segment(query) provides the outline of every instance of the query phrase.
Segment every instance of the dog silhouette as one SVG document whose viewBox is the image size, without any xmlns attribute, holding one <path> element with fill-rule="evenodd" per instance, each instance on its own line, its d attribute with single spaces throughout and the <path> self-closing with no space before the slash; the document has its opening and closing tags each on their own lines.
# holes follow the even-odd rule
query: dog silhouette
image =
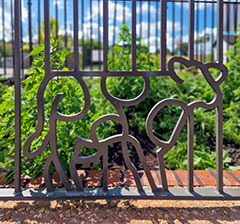
<svg viewBox="0 0 240 224">
<path fill-rule="evenodd" d="M 217 123 L 221 122 L 222 112 L 222 94 L 220 88 L 221 83 L 226 79 L 228 72 L 227 68 L 223 64 L 217 63 L 210 63 L 204 64 L 198 61 L 194 60 L 189 60 L 184 58 L 178 57 L 174 57 L 169 60 L 168 65 L 170 76 L 174 75 L 174 79 L 177 83 L 181 84 L 185 81 L 181 79 L 176 79 L 177 75 L 174 68 L 174 63 L 179 63 L 187 67 L 195 66 L 199 68 L 204 77 L 214 92 L 214 98 L 210 102 L 194 101 L 187 104 L 183 103 L 181 100 L 173 98 L 164 99 L 156 104 L 149 113 L 146 122 L 146 127 L 147 133 L 150 139 L 156 146 L 160 147 L 157 153 L 161 176 L 162 185 L 164 190 L 167 191 L 168 189 L 163 155 L 170 151 L 175 144 L 184 126 L 188 122 L 188 134 L 193 136 L 193 130 L 194 108 L 204 108 L 209 110 L 213 109 L 217 109 L 218 116 L 217 117 Z M 178 120 L 169 140 L 168 141 L 164 141 L 155 136 L 152 129 L 152 124 L 155 117 L 160 110 L 169 105 L 176 105 L 182 108 L 182 112 Z M 221 75 L 215 80 L 214 79 L 209 71 L 210 68 L 214 68 L 221 71 Z M 193 148 L 190 147 L 191 153 L 193 153 Z M 217 125 L 217 128 L 221 128 L 221 126 Z M 193 142 L 190 143 L 193 144 Z"/>
</svg>

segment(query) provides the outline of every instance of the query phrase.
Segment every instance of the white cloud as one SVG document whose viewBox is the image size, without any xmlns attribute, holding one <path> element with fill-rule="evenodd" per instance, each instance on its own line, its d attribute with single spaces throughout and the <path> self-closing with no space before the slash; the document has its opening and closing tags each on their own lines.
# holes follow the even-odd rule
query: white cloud
<svg viewBox="0 0 240 224">
<path fill-rule="evenodd" d="M 115 40 L 117 43 L 117 37 L 119 33 L 120 30 L 119 27 L 115 26 L 115 27 L 111 25 L 109 27 L 108 35 L 109 34 L 108 36 L 109 40 L 109 44 L 111 45 L 113 40 L 114 32 L 114 28 L 115 30 Z M 102 38 L 103 36 L 103 27 L 100 27 L 101 35 Z"/>
<path fill-rule="evenodd" d="M 209 38 L 207 39 L 209 40 L 204 43 L 199 43 L 194 45 L 195 54 L 197 54 L 197 47 L 198 49 L 198 54 L 200 54 L 200 50 L 205 51 L 201 53 L 204 54 L 202 55 L 211 53 L 212 49 L 212 41 L 213 43 L 216 39 L 217 32 L 217 28 L 214 28 L 213 31 L 213 36 L 211 35 L 212 33 L 212 29 L 208 27 L 202 31 L 197 34 L 197 32 L 195 32 L 195 40 L 197 40 L 197 35 L 199 38 L 203 38 L 205 34 L 207 34 Z M 158 44 L 158 49 L 160 49 L 160 41 L 161 41 L 160 37 L 157 37 L 153 35 L 148 38 L 150 39 L 146 38 L 143 41 L 143 43 L 147 44 L 149 43 L 150 44 L 149 49 L 151 53 L 154 53 L 156 50 L 156 40 Z M 170 51 L 174 50 L 172 49 L 173 39 L 172 34 L 169 32 L 167 32 L 166 37 L 167 47 Z M 175 37 L 174 46 L 175 44 L 174 49 L 180 42 L 180 34 Z M 182 41 L 183 43 L 187 43 L 190 41 L 188 40 L 189 36 L 187 35 L 183 35 L 182 37 Z"/>
<path fill-rule="evenodd" d="M 148 36 L 148 22 L 147 22 L 144 21 L 138 24 L 137 24 L 136 28 L 137 32 L 137 36 L 140 36 L 140 27 L 142 30 L 142 36 L 143 38 Z M 156 33 L 156 23 L 152 22 L 151 21 L 149 28 L 150 26 L 150 36 L 159 36 Z M 167 22 L 167 33 L 172 33 L 172 28 L 173 22 L 169 20 Z M 174 28 L 176 33 L 177 32 L 180 31 L 181 27 L 179 22 L 175 22 Z M 157 23 L 157 31 L 159 34 L 161 22 L 159 20 Z M 187 27 L 183 26 L 183 30 L 184 29 Z"/>
<path fill-rule="evenodd" d="M 161 41 L 160 37 L 152 36 L 151 35 L 149 39 L 147 38 L 143 40 L 144 45 L 145 44 L 149 44 L 148 43 L 150 44 L 149 49 L 151 53 L 155 53 L 156 51 L 156 47 L 158 51 L 160 48 L 160 41 Z M 166 44 L 168 49 L 172 50 L 172 44 L 173 40 L 172 36 L 168 33 L 166 35 Z"/>
<path fill-rule="evenodd" d="M 129 20 L 130 16 L 131 16 L 131 12 L 130 8 L 126 6 L 125 6 L 124 8 L 122 4 L 116 3 L 116 18 L 114 15 L 115 9 L 115 3 L 110 1 L 109 1 L 108 5 L 109 9 L 109 15 L 110 24 L 112 24 L 115 17 L 117 21 L 123 21 L 123 13 L 125 7 L 125 18 L 126 21 Z M 94 2 L 92 6 L 92 19 L 93 21 L 97 21 L 99 12 L 102 19 L 103 17 L 103 1 L 100 2 L 100 8 L 98 2 Z M 87 13 L 87 20 L 90 20 L 91 16 L 88 8 Z"/>
<path fill-rule="evenodd" d="M 201 2 L 200 3 L 196 4 L 198 3 L 195 3 L 195 11 L 198 10 L 204 10 L 206 6 L 206 9 L 211 8 L 212 8 L 212 3 L 206 3 L 206 4 Z M 183 2 L 183 6 L 185 9 L 189 9 L 189 5 L 186 1 L 184 4 Z M 177 2 L 176 5 L 180 7 L 181 7 L 181 3 L 179 2 Z M 217 6 L 215 3 L 215 11 L 217 10 Z M 206 2 L 210 1 L 210 2 L 213 0 L 205 0 Z"/>
<path fill-rule="evenodd" d="M 172 23 L 174 22 L 169 20 L 167 22 L 167 32 L 168 32 L 172 33 L 173 29 L 172 31 L 173 24 L 174 24 L 174 28 L 175 32 L 178 31 L 182 30 L 181 29 L 181 24 L 180 23 L 175 21 L 175 23 Z M 185 29 L 185 27 L 183 24 L 183 29 Z M 160 25 L 160 20 L 159 22 L 159 27 Z"/>
<path fill-rule="evenodd" d="M 155 26 L 156 23 L 150 23 L 150 26 L 148 27 L 148 22 L 144 22 L 146 21 L 142 22 L 136 25 L 136 28 L 137 36 L 140 36 L 140 27 L 142 30 L 142 36 L 143 38 L 148 36 L 148 30 L 149 30 L 148 28 L 150 28 L 150 36 L 156 35 L 156 31 Z"/>
<path fill-rule="evenodd" d="M 98 27 L 98 23 L 92 23 L 92 36 L 90 36 L 91 34 L 91 23 L 89 22 L 84 24 L 83 25 L 83 30 L 79 31 L 79 39 L 81 39 L 83 34 L 84 34 L 84 38 L 88 38 L 92 37 L 92 39 L 98 39 L 98 32 L 100 32 L 100 38 L 102 41 L 103 37 L 103 27 Z M 115 31 L 115 35 L 116 41 L 120 30 L 119 27 L 115 26 L 109 25 L 109 31 L 108 29 L 109 37 L 109 42 L 111 45 L 114 34 L 114 29 Z M 73 36 L 73 33 L 72 34 Z"/>
<path fill-rule="evenodd" d="M 4 33 L 5 37 L 5 41 L 10 41 L 12 38 L 12 29 L 11 22 L 12 24 L 11 17 L 11 2 L 8 0 L 3 0 L 4 2 L 4 12 L 3 12 L 2 8 L 2 4 L 0 4 L 0 12 L 1 18 L 3 13 L 4 13 L 4 21 L 5 31 Z M 24 5 L 22 0 L 22 22 L 25 22 L 28 16 L 27 10 L 24 6 Z M 1 32 L 0 38 L 2 38 L 3 30 L 2 23 L 0 26 L 0 34 Z M 14 5 L 13 3 L 13 7 L 14 9 Z"/>
<path fill-rule="evenodd" d="M 142 3 L 142 12 L 140 9 L 140 4 L 137 8 L 137 14 L 140 14 L 141 11 L 143 14 L 149 13 L 147 12 L 150 11 L 150 15 L 154 14 L 155 16 L 156 8 L 155 7 L 151 5 L 151 2 L 149 6 L 147 2 L 146 1 L 143 5 Z"/>
<path fill-rule="evenodd" d="M 92 29 L 92 37 L 93 39 L 97 38 L 98 32 L 98 24 L 96 23 L 92 23 L 92 24 L 88 22 L 89 23 L 84 23 L 83 26 L 83 32 L 82 30 L 80 31 L 79 32 L 79 39 L 80 37 L 81 39 L 84 32 L 84 37 L 87 38 L 92 38 L 90 37 L 91 33 L 91 27 Z"/>
<path fill-rule="evenodd" d="M 160 38 L 155 36 L 150 36 L 150 37 L 145 39 L 143 42 L 144 44 L 148 44 L 148 43 L 150 44 L 149 49 L 150 52 L 153 53 L 156 51 L 156 41 L 159 43 L 158 46 L 159 49 L 160 42 Z"/>
<path fill-rule="evenodd" d="M 67 29 L 66 31 L 68 37 L 69 35 L 72 39 L 74 34 L 73 30 Z M 65 29 L 60 29 L 58 33 L 60 34 L 58 35 L 65 35 Z"/>
<path fill-rule="evenodd" d="M 54 0 L 53 3 L 53 5 L 58 5 L 59 8 L 62 9 L 64 8 L 64 1 L 62 0 Z"/>
</svg>

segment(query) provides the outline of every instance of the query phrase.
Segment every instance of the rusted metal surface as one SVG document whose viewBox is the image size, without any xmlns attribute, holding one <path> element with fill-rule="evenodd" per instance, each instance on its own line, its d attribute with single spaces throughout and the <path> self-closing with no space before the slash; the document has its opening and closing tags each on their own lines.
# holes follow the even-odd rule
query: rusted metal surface
<svg viewBox="0 0 240 224">
<path fill-rule="evenodd" d="M 161 0 L 161 70 L 140 72 L 136 68 L 136 0 L 132 0 L 132 71 L 126 72 L 109 72 L 108 67 L 108 0 L 103 0 L 103 72 L 82 72 L 79 67 L 78 32 L 79 26 L 78 22 L 80 1 L 73 0 L 74 30 L 74 71 L 52 72 L 50 66 L 50 41 L 49 18 L 49 0 L 44 0 L 45 51 L 45 76 L 39 88 L 37 99 L 38 118 L 36 130 L 26 141 L 23 148 L 23 155 L 29 158 L 33 158 L 41 154 L 49 143 L 51 150 L 43 170 L 47 191 L 41 190 L 37 191 L 23 190 L 21 195 L 16 196 L 10 189 L 5 197 L 0 191 L 0 199 L 39 199 L 96 199 L 100 198 L 113 199 L 121 198 L 164 199 L 237 199 L 240 195 L 240 190 L 223 189 L 222 150 L 222 94 L 220 88 L 221 83 L 226 79 L 228 72 L 227 68 L 223 65 L 223 47 L 222 43 L 223 27 L 223 0 L 218 0 L 218 62 L 205 64 L 194 59 L 194 0 L 189 0 L 189 6 L 190 10 L 189 19 L 190 28 L 189 33 L 189 59 L 178 57 L 173 57 L 166 63 L 166 6 L 167 0 Z M 159 165 L 159 175 L 162 185 L 156 184 L 147 164 L 141 145 L 137 139 L 129 133 L 128 121 L 123 107 L 133 106 L 143 101 L 150 92 L 150 76 L 168 76 L 179 85 L 185 82 L 176 73 L 174 63 L 179 63 L 187 67 L 196 66 L 201 72 L 215 94 L 213 100 L 207 103 L 196 101 L 186 104 L 176 98 L 163 99 L 152 108 L 146 119 L 146 131 L 151 141 L 160 148 L 157 153 Z M 83 79 L 84 76 L 101 76 L 101 89 L 104 96 L 116 109 L 117 114 L 107 114 L 97 119 L 92 125 L 90 132 L 90 139 L 85 139 L 80 136 L 76 136 L 76 145 L 70 165 L 70 172 L 73 183 L 71 183 L 62 165 L 58 154 L 56 129 L 57 121 L 73 122 L 84 117 L 90 109 L 90 96 L 88 88 Z M 194 171 L 193 162 L 194 112 L 195 108 L 204 108 L 210 110 L 216 110 L 216 125 L 217 169 L 216 173 L 217 179 L 216 189 L 193 189 Z M 77 114 L 71 116 L 62 114 L 57 111 L 62 94 L 57 94 L 52 104 L 49 121 L 49 131 L 45 137 L 41 147 L 34 151 L 30 151 L 32 142 L 42 133 L 44 121 L 44 92 L 48 83 L 57 76 L 73 76 L 82 88 L 85 99 L 85 104 L 83 110 Z M 175 144 L 185 124 L 188 128 L 188 188 L 170 189 L 168 187 L 163 157 Z M 16 116 L 16 131 L 15 180 L 16 192 L 20 193 L 20 167 L 21 159 L 20 154 L 21 124 L 20 119 L 21 115 L 20 98 L 20 46 L 19 1 L 15 0 L 15 55 L 16 59 L 15 66 L 16 102 L 15 106 Z M 136 183 L 136 188 L 132 189 L 122 188 L 108 188 L 108 145 L 118 142 L 121 143 L 123 156 L 126 166 L 131 172 Z M 142 77 L 144 81 L 144 87 L 140 95 L 135 98 L 128 100 L 121 99 L 113 96 L 108 92 L 106 81 L 109 76 L 129 76 Z M 161 109 L 170 105 L 176 105 L 182 108 L 182 112 L 169 140 L 165 142 L 153 134 L 152 125 L 154 118 Z M 87 169 L 101 162 L 103 164 L 102 175 L 102 188 L 92 189 L 85 189 L 82 179 L 78 176 L 77 166 L 82 165 Z M 105 139 L 99 140 L 96 133 L 97 128 L 106 121 L 116 121 L 122 125 L 122 132 Z M 148 180 L 150 188 L 143 188 L 137 169 L 131 161 L 128 152 L 127 143 L 131 143 L 136 150 Z M 53 163 L 65 189 L 59 190 L 54 188 L 52 179 L 49 170 Z M 90 156 L 78 156 L 82 147 L 96 148 L 97 152 Z M 209 70 L 211 68 L 219 69 L 221 73 L 215 81 Z"/>
</svg>

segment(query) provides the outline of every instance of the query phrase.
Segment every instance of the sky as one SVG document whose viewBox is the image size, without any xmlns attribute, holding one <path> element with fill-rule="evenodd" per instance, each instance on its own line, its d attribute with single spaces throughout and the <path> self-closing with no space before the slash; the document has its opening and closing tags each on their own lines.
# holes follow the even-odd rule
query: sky
<svg viewBox="0 0 240 224">
<path fill-rule="evenodd" d="M 153 52 L 156 50 L 156 40 L 159 47 L 160 43 L 160 2 L 150 2 L 149 7 L 147 2 L 142 2 L 142 20 L 140 24 L 140 2 L 137 2 L 137 36 L 140 32 L 140 27 L 142 27 L 142 38 L 144 43 L 150 43 L 150 51 Z M 175 3 L 175 34 L 173 34 L 172 25 L 173 27 L 173 16 L 172 12 L 173 8 L 173 4 L 170 2 L 167 3 L 167 48 L 172 49 L 172 45 L 174 41 L 175 47 L 180 40 L 180 34 L 182 34 L 182 42 L 188 42 L 188 15 L 189 17 L 188 3 L 183 3 L 183 8 L 182 27 L 180 17 L 181 3 Z M 210 38 L 206 46 L 206 51 L 210 52 L 212 45 L 212 40 L 215 41 L 217 32 L 217 7 L 216 3 L 212 9 L 212 4 L 208 3 L 209 4 L 198 3 L 198 7 L 195 3 L 195 16 L 197 15 L 196 8 L 199 9 L 198 13 L 199 17 L 198 24 L 199 29 L 197 31 L 197 19 L 195 18 L 195 39 L 202 37 L 205 34 L 210 34 Z M 123 2 L 119 0 L 115 1 L 109 1 L 109 44 L 113 44 L 114 30 L 116 39 L 122 25 L 123 17 Z M 90 37 L 91 16 L 90 15 L 90 0 L 84 0 L 84 11 L 81 7 L 81 1 L 79 1 L 79 37 L 80 39 L 84 33 L 84 37 Z M 103 23 L 102 25 L 103 13 L 103 7 L 102 0 L 100 0 L 100 5 L 97 0 L 92 0 L 92 38 L 94 39 L 98 37 L 98 30 L 100 33 L 101 38 L 102 40 Z M 60 26 L 59 34 L 64 34 L 64 0 L 50 0 L 50 14 L 55 18 L 55 6 L 58 5 L 58 15 Z M 11 39 L 11 0 L 1 0 L 4 1 L 5 34 L 5 38 L 7 41 Z M 23 37 L 24 41 L 28 42 L 29 38 L 28 31 L 28 6 L 27 4 L 28 0 L 22 0 L 22 7 Z M 37 39 L 38 15 L 37 0 L 32 0 L 32 22 L 33 40 L 36 41 Z M 73 0 L 67 0 L 67 31 L 69 35 L 73 35 Z M 125 9 L 126 23 L 131 29 L 131 1 L 126 1 Z M 0 38 L 2 39 L 3 34 L 2 17 L 2 3 L 0 6 Z M 41 21 L 43 18 L 43 13 L 44 1 L 41 0 Z M 234 15 L 234 8 L 230 7 L 226 12 L 228 11 L 230 15 Z M 81 25 L 82 10 L 84 13 L 84 18 L 83 31 Z M 150 36 L 148 38 L 148 19 L 150 18 Z M 100 28 L 98 29 L 98 17 L 100 11 Z M 148 14 L 148 6 L 150 9 L 150 17 Z M 230 21 L 233 21 L 233 16 L 230 16 Z M 212 24 L 212 11 L 214 20 Z M 205 14 L 206 16 L 206 20 L 204 20 Z M 158 12 L 158 17 L 155 16 Z M 157 26 L 157 33 L 156 30 L 156 24 Z M 116 11 L 116 17 L 114 16 Z"/>
</svg>

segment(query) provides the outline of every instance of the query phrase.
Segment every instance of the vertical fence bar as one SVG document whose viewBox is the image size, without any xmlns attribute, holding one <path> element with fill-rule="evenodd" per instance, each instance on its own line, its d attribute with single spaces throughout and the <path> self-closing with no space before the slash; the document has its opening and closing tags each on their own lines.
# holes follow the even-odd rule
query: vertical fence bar
<svg viewBox="0 0 240 224">
<path fill-rule="evenodd" d="M 20 31 L 21 29 L 21 35 L 20 33 L 21 37 L 21 60 L 22 74 L 21 74 L 23 78 L 24 76 L 24 54 L 22 48 L 23 50 L 23 29 L 22 14 L 22 0 L 20 0 L 20 15 L 21 27 Z"/>
<path fill-rule="evenodd" d="M 40 44 L 42 40 L 41 39 L 41 5 L 40 0 L 38 0 L 38 44 Z"/>
<path fill-rule="evenodd" d="M 182 47 L 183 43 L 183 1 L 181 0 L 180 11 L 180 55 L 184 54 L 183 53 L 183 45 Z M 181 66 L 180 68 L 182 68 Z"/>
<path fill-rule="evenodd" d="M 194 11 L 194 0 L 189 0 L 189 38 L 188 53 L 189 59 L 192 60 L 194 59 L 194 24 L 195 20 Z"/>
<path fill-rule="evenodd" d="M 204 51 L 203 60 L 205 64 L 206 60 L 206 46 L 207 38 L 206 40 L 207 36 L 206 38 L 206 32 L 207 18 L 207 9 L 206 0 L 204 0 Z"/>
<path fill-rule="evenodd" d="M 214 52 L 213 48 L 214 42 L 214 35 L 213 31 L 214 27 L 214 16 L 215 12 L 214 14 L 215 10 L 214 3 L 212 3 L 212 10 L 211 15 L 212 19 L 211 20 L 211 47 L 212 45 L 211 52 L 211 59 L 212 63 L 214 60 Z"/>
<path fill-rule="evenodd" d="M 126 16 L 125 10 L 126 6 L 126 0 L 123 0 L 123 24 L 126 24 L 125 18 Z"/>
<path fill-rule="evenodd" d="M 100 24 L 101 26 L 100 21 L 100 2 L 101 4 L 100 0 L 98 0 L 98 62 L 99 60 L 98 64 L 98 68 L 99 72 L 101 69 L 101 43 L 100 28 Z"/>
<path fill-rule="evenodd" d="M 32 18 L 31 7 L 32 3 L 31 0 L 28 0 L 28 22 L 29 38 L 29 50 L 31 53 L 32 49 Z M 30 66 L 32 63 L 33 58 L 31 55 L 30 58 Z"/>
<path fill-rule="evenodd" d="M 113 47 L 115 45 L 116 35 L 116 31 L 115 26 L 116 28 L 116 23 L 117 9 L 117 0 L 115 0 L 114 3 L 114 13 L 113 28 Z"/>
<path fill-rule="evenodd" d="M 172 35 L 173 39 L 172 44 L 172 55 L 176 54 L 175 53 L 175 3 L 173 0 L 172 5 Z"/>
<path fill-rule="evenodd" d="M 47 75 L 49 74 L 51 70 L 50 65 L 50 26 L 49 9 L 49 0 L 44 0 L 44 31 L 45 49 L 45 59 L 44 57 L 45 65 L 45 75 Z"/>
<path fill-rule="evenodd" d="M 67 0 L 64 0 L 64 45 L 66 49 L 68 46 L 67 47 L 68 43 L 67 45 L 68 40 L 67 33 Z"/>
<path fill-rule="evenodd" d="M 238 3 L 239 5 L 238 0 L 236 0 L 235 3 L 236 3 L 235 6 L 234 21 L 234 32 L 238 31 L 237 30 L 238 15 Z"/>
<path fill-rule="evenodd" d="M 236 5 L 235 3 L 234 17 L 234 35 L 238 34 L 237 33 L 237 29 L 238 15 L 238 0 L 235 1 Z M 234 45 L 234 52 L 236 55 L 236 48 Z"/>
<path fill-rule="evenodd" d="M 217 12 L 218 10 L 218 14 L 217 19 L 218 17 L 217 24 L 217 58 L 219 63 L 223 63 L 223 0 L 219 0 L 217 1 L 218 5 L 217 8 L 218 6 Z"/>
<path fill-rule="evenodd" d="M 140 13 L 139 18 L 140 22 L 139 20 L 140 24 L 140 33 L 139 31 L 140 35 L 140 39 L 142 40 L 142 1 L 140 1 L 140 11 L 139 15 Z"/>
<path fill-rule="evenodd" d="M 56 22 L 55 24 L 56 28 L 55 26 L 56 32 L 56 39 L 58 39 L 58 1 L 55 1 L 55 19 L 56 19 L 55 23 Z"/>
<path fill-rule="evenodd" d="M 197 60 L 199 60 L 199 3 L 195 3 L 197 4 L 197 8 L 196 12 L 197 10 L 196 17 L 196 21 L 197 19 L 196 24 L 197 28 L 196 26 L 197 38 L 197 49 L 196 50 Z"/>
<path fill-rule="evenodd" d="M 81 9 L 81 21 L 82 37 L 82 41 L 81 39 L 82 45 L 82 70 L 86 69 L 85 68 L 85 53 L 84 38 L 84 0 L 82 0 Z"/>
<path fill-rule="evenodd" d="M 188 187 L 189 191 L 193 191 L 193 187 L 194 165 L 193 155 L 194 145 L 194 119 L 192 114 L 188 119 L 187 123 L 188 127 Z M 188 55 L 190 60 L 194 60 L 194 24 L 195 20 L 194 13 L 194 0 L 189 0 L 189 36 Z"/>
<path fill-rule="evenodd" d="M 90 67 L 91 71 L 93 70 L 92 55 L 93 51 L 92 53 L 93 49 L 93 45 L 92 32 L 93 34 L 92 25 L 93 27 L 92 23 L 93 25 L 92 20 L 93 20 L 92 13 L 92 0 L 90 0 L 90 4 L 89 8 L 90 12 Z"/>
<path fill-rule="evenodd" d="M 15 193 L 17 194 L 21 192 L 21 90 L 20 71 L 20 50 L 21 44 L 20 40 L 21 26 L 20 27 L 21 19 L 20 12 L 21 2 L 18 0 L 14 0 L 14 35 L 15 39 L 14 50 L 14 73 L 15 95 L 15 160 L 14 173 Z"/>
<path fill-rule="evenodd" d="M 6 62 L 6 51 L 5 36 L 5 13 L 4 0 L 2 0 L 2 33 L 3 49 L 3 60 L 4 74 L 7 75 Z"/>
<path fill-rule="evenodd" d="M 188 189 L 189 191 L 193 191 L 194 183 L 193 185 L 194 169 L 193 155 L 194 141 L 194 118 L 193 114 L 189 116 L 187 121 L 188 131 Z"/>
<path fill-rule="evenodd" d="M 150 0 L 148 2 L 148 14 L 146 15 L 148 15 L 147 19 L 148 23 L 147 21 L 148 25 L 147 28 L 148 32 L 147 37 L 148 35 L 147 39 L 148 37 L 147 41 L 148 39 L 148 44 L 149 50 L 150 52 L 150 33 L 151 29 L 150 22 L 151 18 L 150 9 Z M 148 56 L 148 64 L 150 61 L 150 53 Z"/>
<path fill-rule="evenodd" d="M 156 1 L 156 10 L 155 19 L 156 17 L 155 21 L 156 25 L 155 23 L 155 34 L 156 38 L 155 43 L 155 54 L 157 57 L 158 51 L 158 17 L 159 5 L 159 1 Z"/>
<path fill-rule="evenodd" d="M 230 9 L 231 5 L 229 3 L 231 2 L 228 0 L 228 4 L 226 4 L 227 6 L 227 51 L 229 51 L 229 45 L 230 31 L 230 20 L 229 22 L 230 16 Z M 227 56 L 227 60 L 228 62 L 228 58 Z"/>
<path fill-rule="evenodd" d="M 161 62 L 160 66 L 162 71 L 165 72 L 166 70 L 166 21 L 167 11 L 166 4 L 167 4 L 166 0 L 161 0 L 161 56 Z"/>
<path fill-rule="evenodd" d="M 108 70 L 108 61 L 107 63 L 108 59 L 108 0 L 103 0 L 103 49 L 104 47 L 103 52 L 103 68 L 104 72 L 107 72 Z"/>
<path fill-rule="evenodd" d="M 14 69 L 14 23 L 13 19 L 14 21 L 13 14 L 13 9 L 14 11 L 13 6 L 13 0 L 10 0 L 10 2 L 11 6 L 10 4 L 11 10 L 10 8 L 11 12 L 11 29 L 12 43 L 12 54 L 13 62 L 12 66 Z"/>
<path fill-rule="evenodd" d="M 132 71 L 136 71 L 136 0 L 132 0 Z"/>
<path fill-rule="evenodd" d="M 73 9 L 74 19 L 74 70 L 77 71 L 79 70 L 79 55 L 78 38 L 78 0 L 75 0 L 73 1 L 74 5 Z"/>
<path fill-rule="evenodd" d="M 64 45 L 67 50 L 68 47 L 68 40 L 67 25 L 67 0 L 64 0 Z M 67 57 L 65 62 L 65 66 L 68 67 L 68 57 Z"/>
<path fill-rule="evenodd" d="M 117 0 L 115 0 L 114 3 L 114 14 L 113 18 L 114 16 L 113 21 L 113 32 L 112 47 L 112 54 L 113 62 L 112 60 L 113 65 L 115 64 L 114 55 L 113 47 L 115 46 L 115 42 L 116 36 L 115 38 L 116 32 L 116 21 L 117 7 Z"/>
<path fill-rule="evenodd" d="M 216 153 L 217 169 L 216 167 L 217 173 L 217 190 L 220 192 L 224 191 L 223 190 L 223 156 L 222 147 L 223 141 L 222 136 L 223 120 L 222 103 L 221 101 L 221 105 L 217 107 L 216 114 Z M 223 0 L 218 0 L 218 13 L 217 36 L 218 62 L 222 64 L 223 62 Z"/>
</svg>

